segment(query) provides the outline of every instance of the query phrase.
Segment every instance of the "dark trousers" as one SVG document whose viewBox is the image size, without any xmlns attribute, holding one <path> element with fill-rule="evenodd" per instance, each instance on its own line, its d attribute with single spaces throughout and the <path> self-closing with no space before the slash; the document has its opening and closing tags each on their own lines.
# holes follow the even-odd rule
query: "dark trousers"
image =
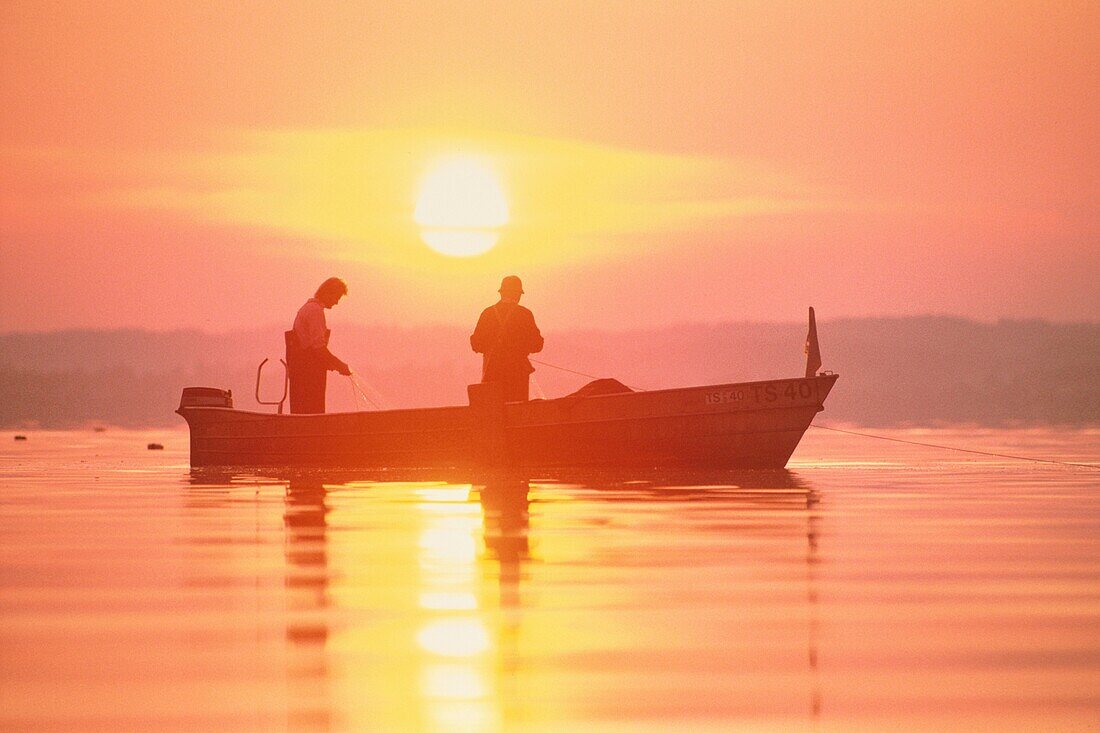
<svg viewBox="0 0 1100 733">
<path fill-rule="evenodd" d="M 501 384 L 504 401 L 508 402 L 529 401 L 529 373 L 512 372 L 490 377 L 483 378 L 483 383 L 494 382 Z"/>
<path fill-rule="evenodd" d="M 290 370 L 289 379 L 289 386 L 290 414 L 320 414 L 326 411 L 326 391 L 327 369 L 312 365 L 300 366 Z"/>
</svg>

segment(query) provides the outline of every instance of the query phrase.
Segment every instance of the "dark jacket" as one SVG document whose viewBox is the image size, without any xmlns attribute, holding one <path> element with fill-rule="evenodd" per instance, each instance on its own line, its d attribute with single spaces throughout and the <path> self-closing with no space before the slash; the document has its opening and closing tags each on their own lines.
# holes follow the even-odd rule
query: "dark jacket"
<svg viewBox="0 0 1100 733">
<path fill-rule="evenodd" d="M 530 310 L 518 304 L 503 300 L 484 310 L 470 339 L 473 351 L 484 354 L 483 380 L 491 380 L 518 373 L 528 374 L 534 371 L 527 356 L 542 350 L 544 342 Z"/>
</svg>

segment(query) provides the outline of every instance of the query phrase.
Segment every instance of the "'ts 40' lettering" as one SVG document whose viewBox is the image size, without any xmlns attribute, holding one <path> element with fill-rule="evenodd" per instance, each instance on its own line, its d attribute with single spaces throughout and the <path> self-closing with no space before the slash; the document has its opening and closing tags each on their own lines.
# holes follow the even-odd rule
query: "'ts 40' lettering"
<svg viewBox="0 0 1100 733">
<path fill-rule="evenodd" d="M 705 394 L 705 404 L 725 404 L 745 401 L 745 392 L 742 388 L 732 390 L 722 390 L 709 392 Z"/>
<path fill-rule="evenodd" d="M 793 381 L 783 384 L 770 383 L 749 385 L 740 388 L 724 390 L 717 390 L 705 393 L 704 400 L 705 404 L 710 405 L 748 402 L 752 404 L 762 404 L 773 403 L 781 399 L 790 400 L 807 399 L 813 396 L 814 390 L 811 384 L 804 381 L 800 382 Z"/>
</svg>

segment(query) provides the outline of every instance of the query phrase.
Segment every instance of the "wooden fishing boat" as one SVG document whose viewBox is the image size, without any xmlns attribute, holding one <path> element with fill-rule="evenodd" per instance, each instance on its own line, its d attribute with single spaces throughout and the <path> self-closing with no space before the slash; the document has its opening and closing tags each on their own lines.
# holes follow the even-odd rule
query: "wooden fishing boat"
<svg viewBox="0 0 1100 733">
<path fill-rule="evenodd" d="M 178 412 L 189 424 L 191 465 L 342 468 L 441 468 L 485 465 L 520 468 L 569 467 L 600 467 L 783 468 L 837 380 L 837 374 L 815 372 L 820 365 L 812 308 L 805 377 L 633 392 L 613 380 L 601 380 L 567 397 L 505 404 L 494 385 L 470 385 L 470 405 L 309 415 L 271 414 L 234 409 L 230 392 L 197 386 L 185 389 Z"/>
</svg>

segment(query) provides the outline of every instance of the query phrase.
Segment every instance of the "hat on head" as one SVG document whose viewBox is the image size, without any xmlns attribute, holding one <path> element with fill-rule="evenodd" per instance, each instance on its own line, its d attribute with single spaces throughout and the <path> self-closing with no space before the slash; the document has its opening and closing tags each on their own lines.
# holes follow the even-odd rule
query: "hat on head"
<svg viewBox="0 0 1100 733">
<path fill-rule="evenodd" d="M 524 293 L 522 286 L 522 283 L 519 277 L 514 275 L 510 275 L 503 278 L 498 292 L 518 292 L 520 295 Z"/>
</svg>

